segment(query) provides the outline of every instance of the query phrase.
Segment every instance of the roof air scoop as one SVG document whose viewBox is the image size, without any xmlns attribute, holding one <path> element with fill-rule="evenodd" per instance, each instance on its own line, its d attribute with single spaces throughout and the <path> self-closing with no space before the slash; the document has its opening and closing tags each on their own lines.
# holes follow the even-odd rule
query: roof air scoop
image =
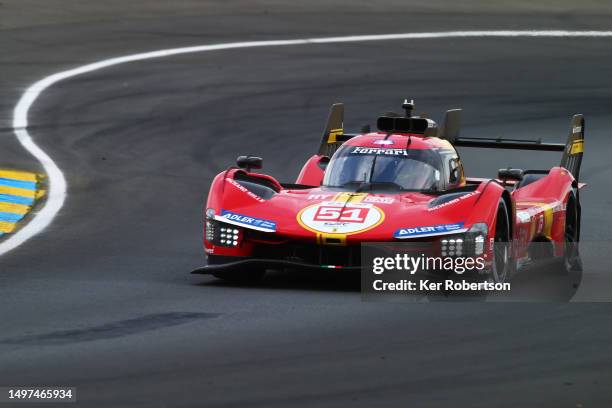
<svg viewBox="0 0 612 408">
<path fill-rule="evenodd" d="M 403 117 L 396 114 L 387 113 L 377 119 L 377 126 L 380 131 L 392 133 L 403 133 L 422 134 L 425 136 L 437 136 L 437 124 L 432 120 L 420 117 L 412 116 L 412 113 L 415 107 L 414 100 L 405 99 L 401 107 L 405 110 L 405 116 Z"/>
</svg>

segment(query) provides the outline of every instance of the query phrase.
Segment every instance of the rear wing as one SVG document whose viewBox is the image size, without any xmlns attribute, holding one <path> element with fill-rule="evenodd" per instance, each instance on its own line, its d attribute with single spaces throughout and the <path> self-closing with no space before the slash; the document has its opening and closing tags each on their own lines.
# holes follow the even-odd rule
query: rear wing
<svg viewBox="0 0 612 408">
<path fill-rule="evenodd" d="M 584 117 L 580 114 L 574 115 L 571 122 L 570 131 L 566 144 L 554 143 L 544 143 L 541 139 L 531 140 L 500 138 L 487 138 L 461 137 L 459 134 L 460 129 L 461 109 L 455 109 L 446 112 L 443 125 L 440 129 L 438 136 L 447 140 L 457 147 L 465 147 L 526 150 L 541 151 L 554 151 L 563 152 L 560 166 L 566 168 L 578 181 L 583 154 L 584 144 Z"/>
<path fill-rule="evenodd" d="M 531 140 L 502 138 L 486 138 L 464 137 L 460 136 L 461 118 L 462 109 L 454 109 L 446 111 L 442 126 L 438 128 L 433 121 L 423 118 L 413 117 L 409 115 L 410 110 L 407 110 L 407 117 L 400 117 L 396 114 L 383 116 L 378 119 L 378 126 L 381 131 L 388 132 L 395 132 L 422 133 L 425 137 L 434 136 L 447 140 L 456 147 L 465 147 L 543 151 L 554 151 L 563 152 L 560 166 L 568 170 L 578 182 L 584 147 L 584 129 L 585 123 L 583 115 L 579 114 L 573 116 L 571 123 L 569 135 L 565 144 L 557 143 L 545 143 L 540 139 Z M 342 144 L 356 135 L 355 133 L 344 133 L 344 106 L 341 102 L 332 105 L 326 124 L 317 155 L 331 157 Z M 410 109 L 414 107 L 413 102 L 405 102 L 403 107 Z"/>
</svg>

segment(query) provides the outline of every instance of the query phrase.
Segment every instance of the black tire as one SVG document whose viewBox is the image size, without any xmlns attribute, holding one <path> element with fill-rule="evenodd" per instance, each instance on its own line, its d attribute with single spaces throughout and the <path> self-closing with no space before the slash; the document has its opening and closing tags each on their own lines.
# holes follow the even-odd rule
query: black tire
<svg viewBox="0 0 612 408">
<path fill-rule="evenodd" d="M 212 274 L 217 278 L 229 282 L 242 285 L 248 285 L 250 286 L 255 285 L 261 281 L 265 275 L 266 272 L 265 269 L 257 268 L 250 269 L 227 271 L 219 271 Z"/>
<path fill-rule="evenodd" d="M 562 262 L 564 271 L 570 273 L 583 270 L 579 251 L 579 233 L 580 223 L 577 199 L 575 194 L 572 190 L 568 199 L 566 207 L 566 213 L 564 243 L 564 253 L 560 262 Z"/>
<path fill-rule="evenodd" d="M 553 301 L 570 301 L 578 290 L 582 281 L 583 269 L 579 251 L 579 236 L 580 220 L 577 197 L 573 191 L 567 200 L 566 209 L 565 235 L 563 256 L 553 259 L 552 263 L 548 267 L 551 273 L 551 276 L 555 277 L 555 282 L 551 284 L 552 289 L 547 292 Z"/>
<path fill-rule="evenodd" d="M 494 239 L 493 259 L 491 268 L 488 275 L 489 280 L 496 283 L 503 283 L 508 280 L 513 270 L 513 261 L 511 257 L 511 236 L 510 215 L 505 201 L 500 199 L 497 212 Z"/>
<path fill-rule="evenodd" d="M 487 281 L 495 283 L 502 283 L 506 282 L 515 270 L 515 260 L 511 258 L 510 216 L 505 201 L 500 198 L 496 219 L 494 254 L 493 264 L 490 269 L 485 271 Z M 430 294 L 426 296 L 431 302 L 440 301 L 469 301 L 473 302 L 480 301 L 485 301 L 490 294 L 485 291 L 473 291 L 471 292 L 462 292 L 460 296 L 450 295 L 443 293 Z M 468 281 L 472 279 L 482 281 L 483 275 L 479 274 L 477 275 L 471 275 L 467 277 Z"/>
</svg>

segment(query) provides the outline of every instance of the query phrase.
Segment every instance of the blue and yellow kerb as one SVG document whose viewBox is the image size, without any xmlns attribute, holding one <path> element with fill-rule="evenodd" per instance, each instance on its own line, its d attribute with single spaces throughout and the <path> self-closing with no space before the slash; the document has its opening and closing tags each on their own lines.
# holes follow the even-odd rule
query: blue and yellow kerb
<svg viewBox="0 0 612 408">
<path fill-rule="evenodd" d="M 0 237 L 12 232 L 17 228 L 18 224 L 32 209 L 37 200 L 44 195 L 45 191 L 40 188 L 42 175 L 34 173 L 11 170 L 4 170 L 0 169 Z"/>
</svg>

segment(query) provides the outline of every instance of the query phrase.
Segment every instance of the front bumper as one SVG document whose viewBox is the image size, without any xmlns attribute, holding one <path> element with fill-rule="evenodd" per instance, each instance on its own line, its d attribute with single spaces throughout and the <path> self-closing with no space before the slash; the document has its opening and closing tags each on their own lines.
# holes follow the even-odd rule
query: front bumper
<svg viewBox="0 0 612 408">
<path fill-rule="evenodd" d="M 217 272 L 253 268 L 276 269 L 290 269 L 308 271 L 320 271 L 329 269 L 355 271 L 361 271 L 361 245 L 350 245 L 344 246 L 326 245 L 298 242 L 291 242 L 281 245 L 273 245 L 261 244 L 254 246 L 252 253 L 246 256 L 208 255 L 208 265 L 196 269 L 191 273 L 198 274 L 213 274 Z M 412 247 L 416 252 L 432 253 L 432 242 L 414 242 Z M 400 241 L 397 245 L 403 245 Z"/>
<path fill-rule="evenodd" d="M 239 270 L 246 268 L 253 267 L 269 269 L 280 269 L 284 268 L 291 269 L 309 271 L 319 271 L 333 269 L 351 271 L 358 271 L 362 268 L 358 266 L 320 265 L 302 262 L 279 259 L 239 257 L 223 257 L 215 256 L 214 260 L 207 265 L 196 269 L 191 272 L 193 274 L 213 274 L 217 272 Z"/>
</svg>

